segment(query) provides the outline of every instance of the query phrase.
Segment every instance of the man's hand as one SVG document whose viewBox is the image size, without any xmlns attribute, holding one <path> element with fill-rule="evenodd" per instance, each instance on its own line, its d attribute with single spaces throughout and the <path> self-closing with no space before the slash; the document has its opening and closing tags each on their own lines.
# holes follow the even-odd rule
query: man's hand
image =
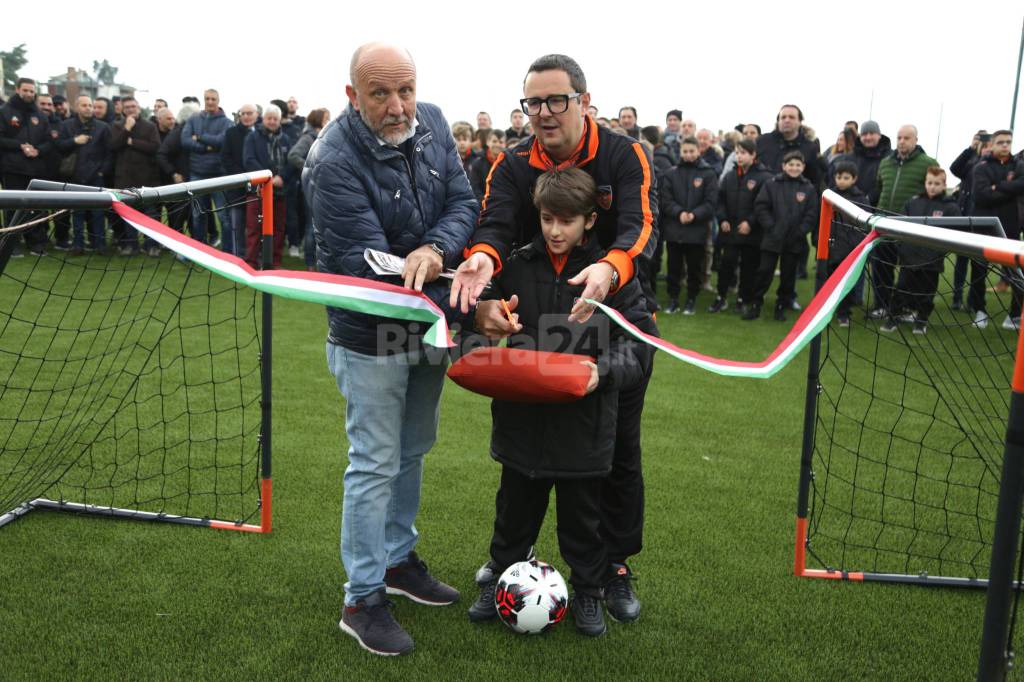
<svg viewBox="0 0 1024 682">
<path fill-rule="evenodd" d="M 418 248 L 408 255 L 405 260 L 405 266 L 402 273 L 405 287 L 414 289 L 416 291 L 421 291 L 424 284 L 437 280 L 443 268 L 442 258 L 428 244 Z"/>
<path fill-rule="evenodd" d="M 596 364 L 590 361 L 584 361 L 579 363 L 590 368 L 591 370 L 591 375 L 586 388 L 585 395 L 588 395 L 596 389 L 599 383 L 599 377 L 598 368 Z"/>
<path fill-rule="evenodd" d="M 679 214 L 679 222 L 683 224 L 687 224 L 693 221 L 694 217 L 692 213 L 684 211 Z"/>
<path fill-rule="evenodd" d="M 199 137 L 199 135 L 197 134 L 193 134 L 190 138 L 194 141 L 198 141 Z"/>
<path fill-rule="evenodd" d="M 453 308 L 458 304 L 464 314 L 469 312 L 469 307 L 477 303 L 480 294 L 491 279 L 494 272 L 494 262 L 491 257 L 484 253 L 476 253 L 459 265 L 452 282 L 449 305 Z"/>
<path fill-rule="evenodd" d="M 90 136 L 83 133 L 78 135 L 73 138 L 75 144 L 79 145 L 83 145 L 89 142 Z"/>
<path fill-rule="evenodd" d="M 283 187 L 284 182 L 281 176 L 276 175 L 272 177 L 271 183 L 273 187 L 278 188 Z"/>
<path fill-rule="evenodd" d="M 720 224 L 720 231 L 723 233 L 729 233 L 731 230 L 731 224 L 727 221 L 722 221 Z"/>
<path fill-rule="evenodd" d="M 585 268 L 575 277 L 568 280 L 568 284 L 573 285 L 584 284 L 584 290 L 570 312 L 568 320 L 582 323 L 587 321 L 593 314 L 595 307 L 587 303 L 582 299 L 588 298 L 601 302 L 606 298 L 610 289 L 612 276 L 614 269 L 611 265 L 605 262 L 598 262 Z"/>
<path fill-rule="evenodd" d="M 33 145 L 29 144 L 25 144 L 23 147 L 24 155 L 29 158 L 34 158 L 38 157 L 39 153 L 37 149 Z"/>
<path fill-rule="evenodd" d="M 750 234 L 751 230 L 750 226 L 748 221 L 742 221 L 738 226 L 738 231 L 740 235 L 746 235 Z"/>
<path fill-rule="evenodd" d="M 135 125 L 137 119 L 133 116 L 129 116 L 125 118 L 124 127 L 126 131 L 131 131 Z"/>
<path fill-rule="evenodd" d="M 506 316 L 500 301 L 496 300 L 481 301 L 477 306 L 475 317 L 475 329 L 491 340 L 500 340 L 522 330 L 518 314 L 512 312 L 512 322 Z M 514 312 L 518 305 L 518 295 L 513 295 L 507 302 L 509 310 Z"/>
</svg>

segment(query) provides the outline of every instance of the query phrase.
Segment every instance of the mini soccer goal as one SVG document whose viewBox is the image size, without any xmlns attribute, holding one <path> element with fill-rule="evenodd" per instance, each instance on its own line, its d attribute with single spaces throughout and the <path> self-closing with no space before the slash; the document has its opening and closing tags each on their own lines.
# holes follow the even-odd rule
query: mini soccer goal
<svg viewBox="0 0 1024 682">
<path fill-rule="evenodd" d="M 9 226 L 0 231 L 0 527 L 34 510 L 47 509 L 256 532 L 271 531 L 270 436 L 270 297 L 198 267 L 136 231 L 110 208 L 118 202 L 144 208 L 152 217 L 176 224 L 200 209 L 196 196 L 240 188 L 238 203 L 258 202 L 261 212 L 264 262 L 269 265 L 272 203 L 268 171 L 139 190 L 112 190 L 34 181 L 28 191 L 0 191 L 0 209 L 6 209 Z M 217 225 L 216 215 L 229 207 L 218 207 L 205 216 L 209 225 Z"/>
<path fill-rule="evenodd" d="M 988 603 L 979 679 L 1000 679 L 1012 657 L 1012 632 L 1018 593 L 1014 586 L 1020 528 L 1024 433 L 1024 362 L 1019 330 L 1024 244 L 1003 238 L 997 219 L 884 217 L 870 213 L 831 192 L 824 193 L 818 239 L 819 291 L 829 265 L 830 245 L 858 243 L 864 255 L 864 312 L 833 321 L 811 345 L 798 499 L 794 572 L 801 577 L 988 588 Z M 858 254 L 853 254 L 833 270 L 851 267 Z"/>
</svg>

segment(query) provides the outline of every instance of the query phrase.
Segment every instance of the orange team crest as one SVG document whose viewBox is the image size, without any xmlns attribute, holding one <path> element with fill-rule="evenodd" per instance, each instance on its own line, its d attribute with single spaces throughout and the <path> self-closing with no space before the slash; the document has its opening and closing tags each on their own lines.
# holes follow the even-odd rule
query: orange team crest
<svg viewBox="0 0 1024 682">
<path fill-rule="evenodd" d="M 610 210 L 613 200 L 613 189 L 609 186 L 602 186 L 597 188 L 597 203 L 599 207 L 605 210 Z"/>
<path fill-rule="evenodd" d="M 11 120 L 10 121 L 11 125 L 16 128 L 20 127 L 21 123 L 19 118 L 16 116 L 12 116 Z"/>
<path fill-rule="evenodd" d="M 699 178 L 694 178 L 693 182 L 693 186 L 696 188 L 700 188 L 703 183 L 703 179 L 698 177 Z"/>
<path fill-rule="evenodd" d="M 806 197 L 806 193 L 802 192 L 797 192 L 795 195 L 796 200 L 798 203 L 802 203 L 805 201 Z"/>
</svg>

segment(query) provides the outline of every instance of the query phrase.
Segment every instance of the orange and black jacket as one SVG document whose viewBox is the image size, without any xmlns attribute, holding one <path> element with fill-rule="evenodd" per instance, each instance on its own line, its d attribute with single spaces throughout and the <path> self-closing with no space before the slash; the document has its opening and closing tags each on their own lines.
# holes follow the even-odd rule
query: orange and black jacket
<svg viewBox="0 0 1024 682">
<path fill-rule="evenodd" d="M 598 193 L 597 221 L 594 228 L 600 247 L 608 252 L 601 260 L 610 264 L 619 274 L 621 287 L 639 271 L 646 272 L 647 268 L 637 266 L 637 260 L 648 261 L 653 255 L 658 239 L 657 227 L 658 207 L 656 181 L 649 157 L 640 143 L 602 128 L 588 115 L 581 140 L 572 158 L 559 164 L 552 160 L 532 135 L 513 148 L 499 155 L 487 177 L 479 221 L 467 255 L 482 251 L 495 259 L 497 272 L 515 247 L 527 244 L 540 232 L 539 213 L 532 201 L 532 188 L 538 176 L 547 170 L 573 166 L 583 169 L 594 178 Z"/>
</svg>

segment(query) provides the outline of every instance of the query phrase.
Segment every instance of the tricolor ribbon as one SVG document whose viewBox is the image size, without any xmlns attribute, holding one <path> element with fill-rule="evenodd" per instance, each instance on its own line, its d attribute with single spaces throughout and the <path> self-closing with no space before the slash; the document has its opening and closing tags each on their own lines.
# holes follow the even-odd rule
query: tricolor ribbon
<svg viewBox="0 0 1024 682">
<path fill-rule="evenodd" d="M 119 201 L 113 201 L 113 210 L 132 227 L 174 252 L 207 269 L 237 283 L 275 295 L 378 316 L 425 323 L 430 326 L 424 336 L 425 342 L 436 347 L 451 347 L 452 343 L 444 313 L 425 295 L 403 287 L 361 278 L 329 274 L 280 270 L 255 270 L 243 260 L 192 239 L 154 220 Z"/>
<path fill-rule="evenodd" d="M 167 248 L 199 265 L 232 281 L 275 295 L 388 318 L 424 322 L 430 325 L 424 340 L 435 347 L 448 347 L 452 344 L 443 312 L 425 295 L 405 288 L 368 279 L 319 273 L 278 270 L 256 271 L 241 259 L 193 240 L 116 200 L 113 205 L 114 211 L 129 224 Z M 755 378 L 769 378 L 785 366 L 828 324 L 840 302 L 853 288 L 864 269 L 871 250 L 877 245 L 880 235 L 873 229 L 837 268 L 803 311 L 790 331 L 767 358 L 759 362 L 735 361 L 706 355 L 679 347 L 665 340 L 645 333 L 626 320 L 617 310 L 590 299 L 585 299 L 604 312 L 630 335 L 682 361 L 722 375 Z"/>
</svg>

